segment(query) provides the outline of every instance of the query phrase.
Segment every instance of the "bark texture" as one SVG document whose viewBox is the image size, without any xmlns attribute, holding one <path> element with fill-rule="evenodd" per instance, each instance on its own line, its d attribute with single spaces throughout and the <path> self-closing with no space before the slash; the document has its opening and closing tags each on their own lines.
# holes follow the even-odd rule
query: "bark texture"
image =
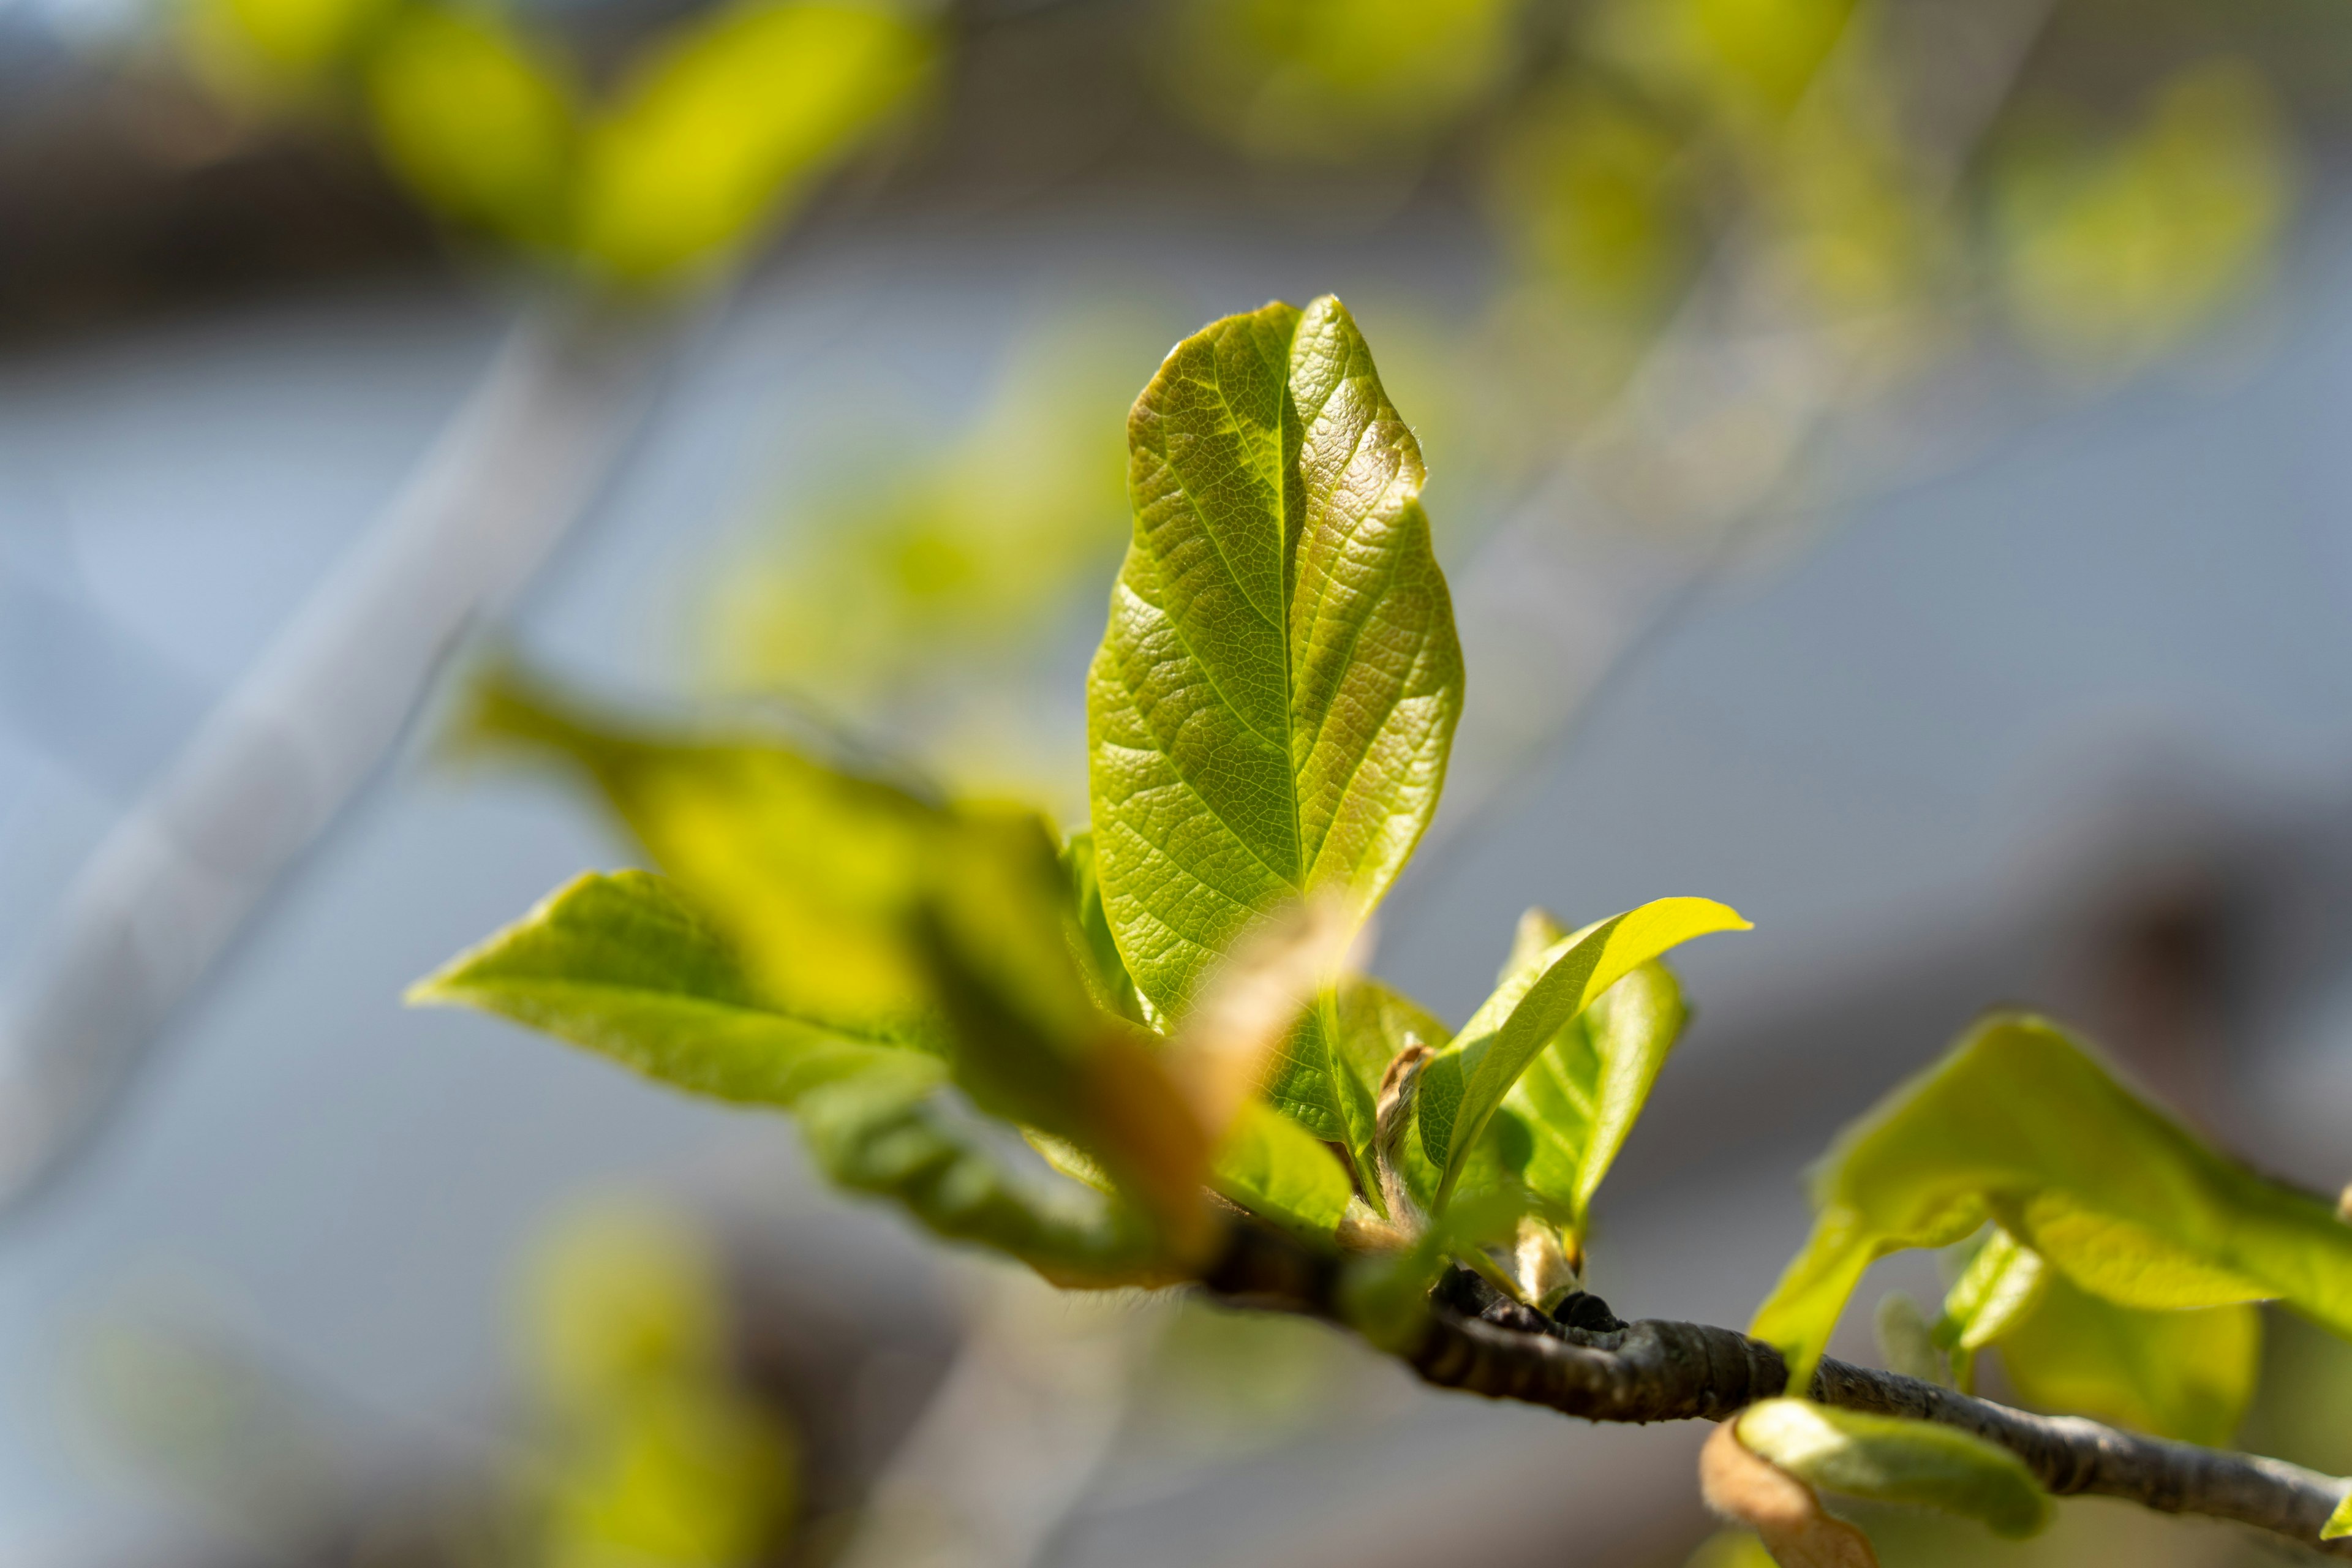
<svg viewBox="0 0 2352 1568">
<path fill-rule="evenodd" d="M 1603 1330 L 1570 1326 L 1500 1295 L 1474 1275 L 1457 1269 L 1434 1290 L 1425 1329 L 1403 1358 L 1431 1384 L 1545 1406 L 1586 1420 L 1628 1423 L 1721 1418 L 1786 1390 L 1788 1370 L 1775 1349 L 1734 1331 L 1703 1324 L 1646 1320 Z M 2280 1460 L 2139 1436 L 2082 1418 L 2036 1415 L 1916 1379 L 1824 1358 L 1808 1395 L 1821 1404 L 1938 1422 L 1968 1431 L 2016 1453 L 2053 1496 L 2098 1495 L 2127 1500 L 2159 1511 L 2207 1515 L 2272 1531 L 2325 1554 L 2352 1558 L 2352 1540 L 2321 1543 L 2318 1531 L 2352 1484 Z M 1237 1305 L 1298 1312 L 1339 1322 L 1340 1262 L 1255 1226 L 1240 1226 L 1202 1283 L 1211 1293 Z M 1562 1315 L 1579 1322 L 1614 1321 L 1593 1298 L 1584 1297 Z"/>
</svg>

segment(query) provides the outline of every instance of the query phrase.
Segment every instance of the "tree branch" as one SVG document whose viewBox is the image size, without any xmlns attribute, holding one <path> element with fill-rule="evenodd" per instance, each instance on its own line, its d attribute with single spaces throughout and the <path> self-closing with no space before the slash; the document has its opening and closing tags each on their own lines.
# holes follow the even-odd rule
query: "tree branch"
<svg viewBox="0 0 2352 1568">
<path fill-rule="evenodd" d="M 1496 1293 L 1475 1276 L 1458 1269 L 1438 1287 L 1423 1338 L 1402 1357 L 1431 1384 L 1536 1405 L 1596 1422 L 1644 1423 L 1694 1418 L 1720 1420 L 1746 1405 L 1786 1392 L 1787 1370 L 1777 1350 L 1733 1331 L 1702 1324 L 1646 1320 L 1603 1331 L 1569 1327 Z M 1922 1381 L 1824 1358 L 1809 1394 L 1818 1403 L 1943 1423 L 1969 1432 L 2014 1452 L 2053 1496 L 2098 1495 L 2123 1499 L 2159 1511 L 2201 1514 L 2267 1530 L 2324 1553 L 2352 1558 L 2352 1541 L 2321 1543 L 2317 1532 L 2347 1490 L 2347 1483 L 2284 1461 L 2135 1435 L 2082 1418 L 2035 1415 Z M 1343 1321 L 1338 1299 L 1342 1262 L 1257 1226 L 1239 1225 L 1202 1283 L 1209 1292 L 1234 1304 Z"/>
</svg>

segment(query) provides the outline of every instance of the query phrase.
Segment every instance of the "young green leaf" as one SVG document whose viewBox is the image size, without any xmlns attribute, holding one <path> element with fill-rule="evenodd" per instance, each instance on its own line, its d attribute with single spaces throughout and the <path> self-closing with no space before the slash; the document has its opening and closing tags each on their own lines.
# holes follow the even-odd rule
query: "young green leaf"
<svg viewBox="0 0 2352 1568">
<path fill-rule="evenodd" d="M 1331 1150 L 1263 1101 L 1244 1103 L 1218 1150 L 1213 1167 L 1213 1186 L 1222 1195 L 1255 1214 L 1310 1240 L 1327 1246 L 1334 1239 L 1355 1191 L 1347 1171 Z"/>
<path fill-rule="evenodd" d="M 677 740 L 593 713 L 507 669 L 479 679 L 457 740 L 470 749 L 511 749 L 568 763 L 583 773 L 634 836 L 731 942 L 763 993 L 784 1001 L 799 1015 L 859 1035 L 893 1035 L 937 1026 L 925 961 L 908 936 L 949 818 L 940 808 L 886 784 L 844 773 L 774 743 L 729 739 Z"/>
<path fill-rule="evenodd" d="M 1165 1014 L 1181 1014 L 1210 962 L 1256 916 L 1301 896 L 1334 892 L 1360 921 L 1391 884 L 1433 813 L 1462 697 L 1462 666 L 1448 596 L 1418 497 L 1424 472 L 1417 443 L 1382 391 L 1367 346 L 1343 306 L 1327 295 L 1302 310 L 1280 303 L 1219 321 L 1177 345 L 1137 402 L 1129 422 L 1133 534 L 1087 686 L 1094 832 L 1106 913 L 1139 990 Z"/>
<path fill-rule="evenodd" d="M 2147 1311 L 2117 1306 L 2081 1290 L 2053 1271 L 2032 1308 L 1994 1341 L 2013 1389 L 2026 1405 L 2208 1447 L 2229 1445 L 2252 1399 L 2260 1371 L 2262 1331 L 2260 1309 L 2244 1303 L 2182 1310 Z"/>
<path fill-rule="evenodd" d="M 1150 1229 L 1118 1199 L 1046 1186 L 1004 1166 L 973 1117 L 958 1114 L 947 1096 L 948 1067 L 930 1038 L 849 1032 L 768 1003 L 716 931 L 661 879 L 641 871 L 577 878 L 520 921 L 411 989 L 412 1003 L 473 1005 L 555 1035 L 688 1092 L 793 1111 L 816 1163 L 837 1184 L 895 1199 L 938 1235 L 996 1247 L 1056 1278 L 1100 1282 L 1132 1276 L 1152 1263 Z"/>
<path fill-rule="evenodd" d="M 1364 1192 L 1379 1190 L 1373 1150 L 1377 1089 L 1390 1061 L 1412 1040 L 1437 1049 L 1450 1040 L 1452 1031 L 1410 999 L 1373 980 L 1344 982 L 1330 1007 L 1313 1009 L 1302 1016 L 1269 1066 L 1264 1087 L 1268 1100 L 1314 1137 L 1347 1149 Z M 1337 1049 L 1330 1044 L 1333 1016 L 1337 1021 Z M 1427 1190 L 1418 1194 L 1425 1200 L 1433 1190 L 1433 1173 Z"/>
<path fill-rule="evenodd" d="M 1496 1111 L 1531 1062 L 1601 994 L 1672 947 L 1711 931 L 1748 929 L 1748 922 L 1724 905 L 1705 899 L 1677 898 L 1654 901 L 1554 942 L 1497 988 L 1445 1049 L 1438 1053 L 1423 1078 L 1419 1123 L 1427 1157 L 1441 1173 L 1435 1202 L 1444 1206 Z M 1622 1089 L 1633 1097 L 1613 1110 L 1610 1135 L 1621 1141 L 1655 1070 L 1654 1058 L 1644 1068 L 1636 1055 L 1627 1062 Z M 1599 1178 L 1600 1171 L 1585 1172 L 1580 1155 L 1577 1173 L 1568 1184 L 1570 1193 Z"/>
<path fill-rule="evenodd" d="M 1564 1248 L 1572 1263 L 1579 1256 L 1591 1199 L 1628 1137 L 1686 1016 L 1679 985 L 1662 963 L 1640 965 L 1599 995 L 1584 1012 L 1562 1026 L 1512 1086 L 1488 1131 L 1496 1167 L 1570 1215 Z M 1566 934 L 1543 910 L 1530 910 L 1522 921 L 1517 962 L 1505 972 L 1506 985 Z"/>
<path fill-rule="evenodd" d="M 2347 1487 L 2347 1494 L 2324 1524 L 2320 1532 L 2320 1540 L 2326 1541 L 2352 1538 L 2352 1487 Z"/>
<path fill-rule="evenodd" d="M 2094 1056 L 2053 1025 L 2029 1015 L 1996 1015 L 1975 1026 L 1943 1062 L 1905 1086 L 1839 1139 L 1815 1177 L 1816 1229 L 1757 1315 L 1750 1331 L 1778 1346 L 1790 1363 L 1792 1386 L 1803 1386 L 1851 1291 L 1873 1258 L 1905 1247 L 1950 1245 L 1991 1219 L 2083 1289 L 2121 1306 L 2175 1310 L 2276 1297 L 2336 1332 L 2352 1333 L 2352 1230 L 2337 1219 L 2328 1200 L 2276 1184 L 2221 1156 L 2123 1086 Z"/>
<path fill-rule="evenodd" d="M 1975 1353 L 1996 1341 L 2032 1310 L 2048 1282 L 2048 1271 L 2039 1256 L 1996 1226 L 1972 1257 L 1948 1293 L 1935 1331 L 1938 1345 L 1952 1352 L 1956 1385 L 1965 1393 L 1972 1389 Z"/>
<path fill-rule="evenodd" d="M 1070 883 L 1078 927 L 1081 966 L 1087 982 L 1102 1009 L 1150 1026 L 1156 1022 L 1152 1012 L 1138 993 L 1119 954 L 1104 911 L 1091 830 L 1082 829 L 1067 837 L 1061 860 Z"/>
<path fill-rule="evenodd" d="M 1097 1008 L 1085 984 L 1068 885 L 1042 823 L 1024 813 L 949 809 L 758 741 L 665 742 L 570 708 L 506 676 L 484 683 L 472 731 L 476 736 L 541 747 L 583 768 L 640 840 L 743 960 L 758 992 L 794 1016 L 857 1037 L 929 1037 L 940 1040 L 953 1079 L 982 1110 L 1073 1140 L 1104 1161 L 1129 1193 L 1144 1200 L 1181 1251 L 1207 1238 L 1200 1191 L 1208 1175 L 1212 1142 L 1160 1067 L 1144 1030 Z"/>
<path fill-rule="evenodd" d="M 2052 1514 L 2051 1501 L 2016 1455 L 1955 1427 L 1784 1399 L 1759 1401 L 1735 1418 L 1738 1443 L 1810 1486 L 1885 1502 L 1927 1507 L 1979 1520 L 2000 1535 L 2019 1539 L 2043 1529 Z"/>
</svg>

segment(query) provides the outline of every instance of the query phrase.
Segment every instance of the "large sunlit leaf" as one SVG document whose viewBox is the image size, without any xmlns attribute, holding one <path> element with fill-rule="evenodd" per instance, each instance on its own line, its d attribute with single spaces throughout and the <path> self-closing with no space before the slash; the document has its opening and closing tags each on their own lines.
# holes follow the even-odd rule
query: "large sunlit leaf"
<svg viewBox="0 0 2352 1568">
<path fill-rule="evenodd" d="M 1738 1443 L 1810 1486 L 1878 1501 L 1927 1507 L 1979 1520 L 1999 1534 L 2016 1538 L 2032 1534 L 2049 1522 L 2052 1503 L 2021 1459 L 2008 1450 L 1950 1426 L 1832 1407 L 1795 1399 L 1771 1399 L 1750 1406 L 1735 1419 Z"/>
<path fill-rule="evenodd" d="M 2126 1088 L 2084 1047 L 2050 1022 L 2027 1015 L 1996 1015 L 1975 1026 L 1944 1061 L 1903 1087 L 1839 1138 L 1815 1176 L 1816 1229 L 1757 1315 L 1751 1331 L 1779 1347 L 1790 1364 L 1792 1385 L 1802 1387 L 1857 1280 L 1874 1258 L 1901 1248 L 1950 1245 L 1991 1219 L 2079 1288 L 2116 1305 L 2150 1310 L 2198 1309 L 2275 1297 L 2336 1332 L 2352 1334 L 2352 1232 L 2326 1199 L 2273 1182 L 2221 1155 Z"/>
<path fill-rule="evenodd" d="M 812 1156 L 834 1183 L 896 1200 L 938 1235 L 1003 1249 L 1060 1279 L 1125 1278 L 1151 1260 L 1150 1230 L 1116 1198 L 1030 1177 L 1003 1157 L 985 1124 L 952 1102 L 947 1061 L 900 1036 L 856 1033 L 772 1005 L 712 927 L 658 877 L 633 871 L 579 878 L 525 918 L 414 988 L 412 1001 L 478 1006 L 558 1036 L 683 1090 L 794 1112 Z"/>
<path fill-rule="evenodd" d="M 1638 967 L 1611 986 L 1554 1035 L 1508 1091 L 1487 1132 L 1497 1167 L 1571 1216 L 1565 1242 L 1574 1258 L 1592 1196 L 1633 1127 L 1686 1016 L 1680 987 L 1665 966 L 1654 963 Z M 1543 910 L 1530 910 L 1520 925 L 1520 946 L 1529 950 L 1521 965 L 1539 962 L 1542 952 L 1568 934 Z"/>
<path fill-rule="evenodd" d="M 576 208 L 575 246 L 590 266 L 628 283 L 656 282 L 727 257 L 901 107 L 927 74 L 933 46 L 927 31 L 907 13 L 888 5 L 834 0 L 756 0 L 727 6 L 687 25 L 628 85 L 617 108 L 588 133 Z"/>
<path fill-rule="evenodd" d="M 1748 929 L 1748 922 L 1727 906 L 1704 899 L 1676 898 L 1657 900 L 1551 942 L 1503 983 L 1423 1073 L 1419 1116 L 1422 1142 L 1429 1159 L 1440 1173 L 1438 1202 L 1446 1201 L 1499 1107 L 1536 1057 L 1603 993 L 1680 942 L 1709 932 Z M 1648 1086 L 1638 1063 L 1629 1066 L 1623 1089 L 1643 1079 L 1613 1135 L 1621 1139 Z M 1584 1180 L 1580 1171 L 1569 1184 L 1571 1191 Z"/>
<path fill-rule="evenodd" d="M 1418 445 L 1381 387 L 1366 344 L 1342 305 L 1326 296 L 1301 311 L 1282 303 L 1222 321 L 1178 344 L 1136 404 L 1129 424 L 1134 530 L 1088 689 L 1093 826 L 1105 910 L 1136 985 L 1163 1014 L 1181 1015 L 1211 962 L 1256 917 L 1302 896 L 1333 894 L 1360 921 L 1392 882 L 1433 815 L 1462 697 L 1462 667 L 1448 596 L 1418 498 L 1423 469 Z"/>
</svg>

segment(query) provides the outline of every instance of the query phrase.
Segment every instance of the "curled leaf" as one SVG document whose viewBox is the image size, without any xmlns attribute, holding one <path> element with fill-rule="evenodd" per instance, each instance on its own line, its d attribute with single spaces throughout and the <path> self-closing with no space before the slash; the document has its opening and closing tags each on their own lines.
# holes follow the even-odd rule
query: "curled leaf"
<svg viewBox="0 0 2352 1568">
<path fill-rule="evenodd" d="M 1381 1079 L 1377 1101 L 1374 1158 L 1382 1200 L 1391 1221 L 1412 1235 L 1426 1226 L 1427 1217 L 1412 1196 L 1405 1168 L 1408 1135 L 1414 1123 L 1414 1114 L 1421 1078 L 1433 1054 L 1425 1045 L 1409 1037 L 1406 1045 L 1391 1062 Z"/>
<path fill-rule="evenodd" d="M 1496 990 L 1427 1069 L 1419 1119 L 1423 1145 L 1440 1175 L 1435 1205 L 1442 1207 L 1451 1194 L 1492 1118 L 1526 1069 L 1562 1029 L 1619 981 L 1675 945 L 1711 931 L 1748 929 L 1748 921 L 1726 906 L 1706 899 L 1673 898 L 1654 901 L 1552 942 Z"/>
<path fill-rule="evenodd" d="M 1927 1507 L 1977 1519 L 2000 1535 L 2016 1538 L 2032 1534 L 2047 1525 L 2051 1501 L 2018 1457 L 1975 1436 L 1939 1424 L 1863 1413 L 1792 1399 L 1772 1399 L 1750 1406 L 1729 1423 L 1741 1445 L 1808 1485 L 1880 1501 Z"/>
<path fill-rule="evenodd" d="M 1721 1423 L 1702 1449 L 1699 1466 L 1702 1493 L 1707 1506 L 1722 1517 L 1754 1529 L 1781 1568 L 1878 1568 L 1878 1561 L 1866 1537 L 1857 1528 L 1825 1512 L 1811 1486 L 1745 1447 L 1737 1433 L 1736 1419 Z"/>
</svg>

